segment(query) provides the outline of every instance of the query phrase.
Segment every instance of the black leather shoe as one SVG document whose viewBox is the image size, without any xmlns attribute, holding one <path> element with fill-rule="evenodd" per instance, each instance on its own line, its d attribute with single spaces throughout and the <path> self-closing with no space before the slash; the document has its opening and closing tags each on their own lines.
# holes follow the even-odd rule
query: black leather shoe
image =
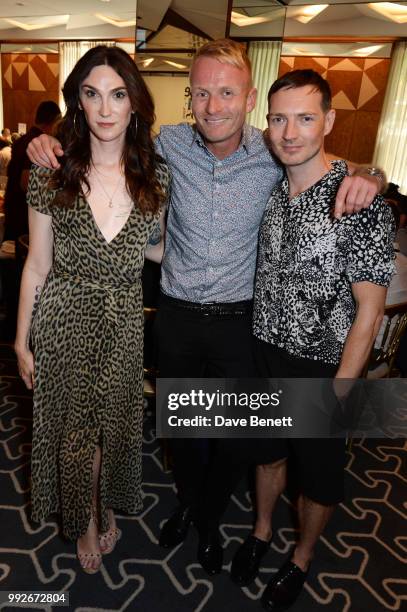
<svg viewBox="0 0 407 612">
<path fill-rule="evenodd" d="M 198 561 L 206 572 L 211 576 L 221 572 L 223 560 L 223 550 L 220 544 L 218 532 L 209 531 L 211 532 L 199 535 L 198 552 L 197 556 Z"/>
<path fill-rule="evenodd" d="M 181 506 L 166 522 L 162 528 L 159 540 L 159 545 L 166 548 L 174 547 L 184 541 L 187 535 L 189 527 L 192 521 L 192 511 L 191 507 L 187 507 Z"/>
<path fill-rule="evenodd" d="M 261 601 L 263 605 L 267 610 L 271 610 L 281 612 L 288 609 L 297 599 L 307 578 L 308 571 L 304 572 L 296 565 L 290 561 L 287 561 L 270 581 L 267 586 L 262 596 Z"/>
<path fill-rule="evenodd" d="M 231 569 L 231 577 L 233 581 L 240 586 L 246 586 L 254 580 L 258 572 L 260 561 L 269 549 L 270 541 L 268 542 L 261 540 L 250 534 L 239 548 L 233 558 Z"/>
</svg>

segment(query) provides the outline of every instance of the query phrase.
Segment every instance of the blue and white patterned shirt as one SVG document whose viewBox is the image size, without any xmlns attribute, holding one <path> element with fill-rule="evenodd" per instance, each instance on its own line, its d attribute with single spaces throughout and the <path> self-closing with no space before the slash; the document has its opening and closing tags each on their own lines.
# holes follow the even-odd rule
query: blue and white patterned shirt
<svg viewBox="0 0 407 612">
<path fill-rule="evenodd" d="M 167 295 L 180 299 L 199 303 L 216 302 L 233 302 L 252 299 L 257 252 L 259 226 L 271 191 L 284 174 L 266 147 L 261 130 L 245 124 L 241 143 L 237 151 L 223 160 L 217 159 L 207 148 L 195 127 L 188 124 L 163 126 L 156 140 L 156 148 L 169 165 L 172 176 L 171 196 L 167 223 L 166 244 L 161 273 L 161 289 Z"/>
</svg>

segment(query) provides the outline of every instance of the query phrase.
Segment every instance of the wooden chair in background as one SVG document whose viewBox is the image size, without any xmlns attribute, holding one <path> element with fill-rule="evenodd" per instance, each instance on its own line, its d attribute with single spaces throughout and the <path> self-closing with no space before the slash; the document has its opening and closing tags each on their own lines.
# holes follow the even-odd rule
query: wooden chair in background
<svg viewBox="0 0 407 612">
<path fill-rule="evenodd" d="M 157 374 L 157 370 L 154 361 L 152 330 L 154 320 L 157 310 L 156 308 L 144 307 L 144 384 L 144 397 L 147 399 L 154 398 L 156 393 L 155 385 L 155 381 Z"/>
<path fill-rule="evenodd" d="M 386 321 L 381 341 L 379 347 L 375 347 L 372 351 L 364 370 L 363 376 L 368 379 L 387 378 L 400 376 L 400 373 L 394 365 L 395 360 L 402 336 L 407 330 L 407 302 L 386 307 L 385 313 Z"/>
<path fill-rule="evenodd" d="M 376 380 L 380 379 L 400 376 L 400 372 L 394 365 L 395 360 L 400 343 L 403 334 L 407 332 L 407 302 L 385 307 L 385 319 L 383 331 L 379 346 L 373 348 L 362 373 L 361 377 L 370 380 Z M 351 452 L 353 441 L 353 436 L 349 435 L 347 438 L 347 449 Z"/>
</svg>

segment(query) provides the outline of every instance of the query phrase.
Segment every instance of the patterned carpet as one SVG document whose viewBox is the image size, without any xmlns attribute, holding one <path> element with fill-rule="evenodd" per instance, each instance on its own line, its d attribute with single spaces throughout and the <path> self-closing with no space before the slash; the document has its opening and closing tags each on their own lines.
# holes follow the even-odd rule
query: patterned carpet
<svg viewBox="0 0 407 612">
<path fill-rule="evenodd" d="M 156 545 L 160 527 L 176 503 L 171 475 L 162 472 L 161 451 L 155 438 L 151 419 L 146 419 L 144 441 L 144 512 L 138 517 L 120 516 L 118 522 L 124 534 L 114 553 L 106 558 L 102 571 L 93 577 L 79 571 L 73 544 L 66 542 L 59 537 L 56 523 L 51 520 L 41 525 L 31 523 L 29 516 L 29 473 L 31 418 L 31 399 L 16 375 L 15 359 L 9 345 L 0 346 L 0 591 L 25 590 L 70 591 L 69 609 L 78 612 L 102 611 L 179 612 L 254 612 L 261 609 L 259 599 L 265 584 L 288 555 L 296 536 L 292 506 L 285 496 L 276 509 L 276 533 L 257 580 L 250 588 L 239 589 L 230 580 L 228 572 L 234 551 L 250 530 L 252 522 L 250 496 L 243 483 L 234 496 L 221 527 L 224 540 L 224 572 L 212 579 L 208 578 L 195 559 L 197 540 L 195 531 L 191 530 L 186 543 L 169 552 Z M 348 459 L 346 476 L 347 502 L 339 506 L 319 545 L 305 590 L 291 612 L 377 612 L 407 610 L 406 461 L 407 444 L 401 439 L 392 441 L 366 441 L 354 444 Z M 10 610 L 15 608 L 0 605 L 1 610 Z M 47 610 L 42 605 L 29 610 Z"/>
</svg>

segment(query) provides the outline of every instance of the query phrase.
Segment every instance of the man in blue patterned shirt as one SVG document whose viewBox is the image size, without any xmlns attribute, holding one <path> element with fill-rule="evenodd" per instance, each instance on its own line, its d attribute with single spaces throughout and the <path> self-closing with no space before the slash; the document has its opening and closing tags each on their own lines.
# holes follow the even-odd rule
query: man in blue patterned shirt
<svg viewBox="0 0 407 612">
<path fill-rule="evenodd" d="M 393 247 L 394 225 L 391 211 L 381 196 L 377 196 L 368 210 L 336 220 L 331 215 L 332 205 L 348 169 L 344 161 L 329 161 L 324 150 L 324 137 L 331 131 L 335 118 L 328 82 L 313 70 L 298 70 L 286 74 L 273 84 L 269 93 L 269 135 L 272 148 L 286 168 L 286 178 L 272 191 L 260 229 L 258 261 L 255 288 L 253 329 L 256 338 L 259 373 L 265 377 L 353 379 L 359 376 L 369 355 L 383 316 L 386 293 L 393 271 Z M 261 558 L 267 550 L 272 534 L 272 512 L 279 495 L 285 487 L 285 458 L 290 454 L 297 469 L 300 491 L 298 505 L 300 529 L 299 540 L 288 560 L 271 580 L 262 597 L 263 604 L 270 610 L 284 610 L 292 605 L 302 588 L 316 544 L 334 508 L 343 498 L 343 477 L 345 444 L 342 439 L 274 439 L 269 443 L 270 455 L 269 464 L 257 467 L 257 520 L 254 531 L 236 553 L 232 566 L 232 577 L 240 584 L 247 584 L 254 579 Z"/>
</svg>

